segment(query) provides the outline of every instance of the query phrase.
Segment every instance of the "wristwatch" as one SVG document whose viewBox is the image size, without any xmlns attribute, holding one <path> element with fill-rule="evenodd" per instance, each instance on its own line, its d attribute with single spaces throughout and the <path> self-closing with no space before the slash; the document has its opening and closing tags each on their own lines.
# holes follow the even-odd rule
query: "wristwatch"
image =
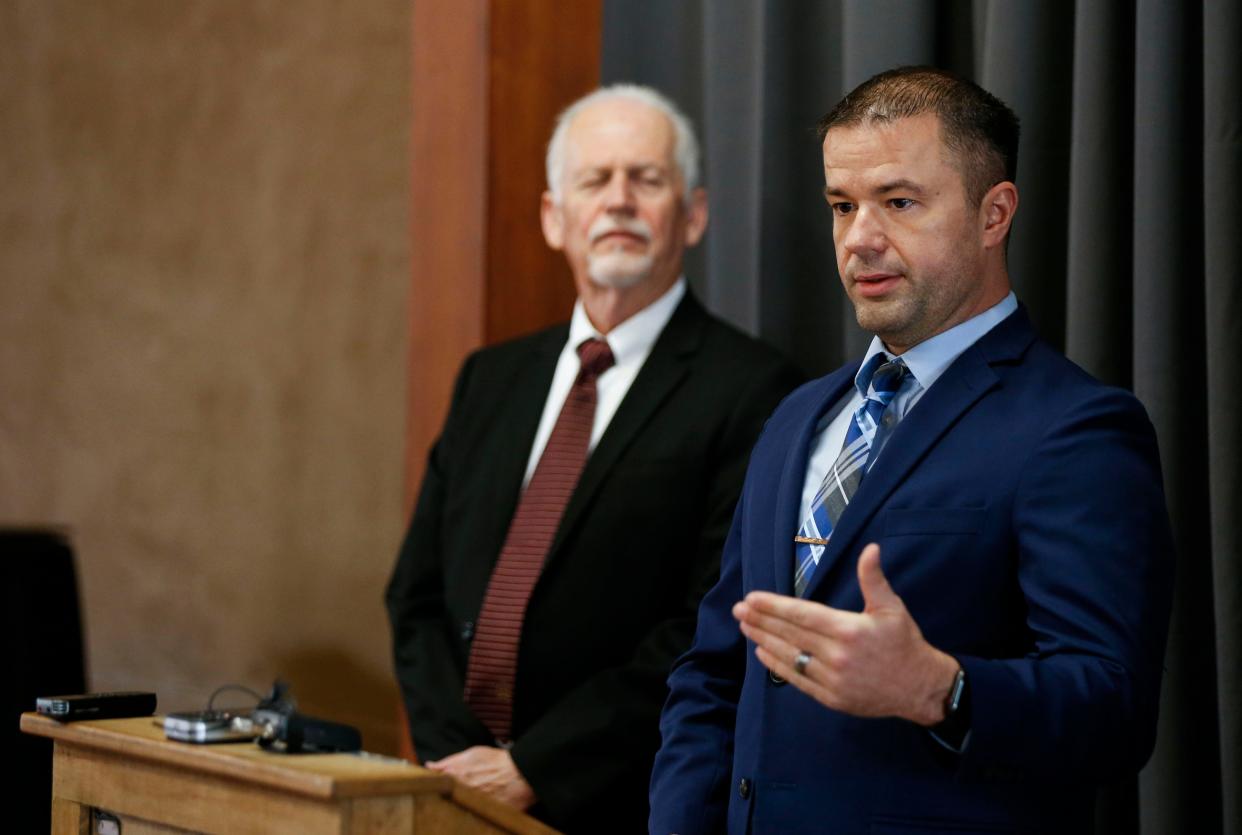
<svg viewBox="0 0 1242 835">
<path fill-rule="evenodd" d="M 945 718 L 930 729 L 942 742 L 956 750 L 961 750 L 970 729 L 971 706 L 969 682 L 964 668 L 959 667 L 945 701 Z"/>
</svg>

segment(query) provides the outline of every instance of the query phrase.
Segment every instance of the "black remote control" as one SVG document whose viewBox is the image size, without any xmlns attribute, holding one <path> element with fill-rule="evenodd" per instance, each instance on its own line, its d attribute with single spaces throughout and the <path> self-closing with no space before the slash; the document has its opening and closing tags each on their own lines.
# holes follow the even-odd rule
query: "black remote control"
<svg viewBox="0 0 1242 835">
<path fill-rule="evenodd" d="M 43 697 L 36 698 L 37 713 L 62 721 L 150 716 L 155 712 L 157 702 L 156 693 L 141 691 L 126 691 Z"/>
</svg>

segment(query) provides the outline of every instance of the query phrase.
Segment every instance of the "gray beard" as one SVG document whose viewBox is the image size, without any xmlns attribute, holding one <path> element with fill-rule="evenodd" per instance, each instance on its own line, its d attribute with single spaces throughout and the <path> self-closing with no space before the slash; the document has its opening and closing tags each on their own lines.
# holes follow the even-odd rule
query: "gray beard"
<svg viewBox="0 0 1242 835">
<path fill-rule="evenodd" d="M 621 290 L 630 288 L 639 284 L 650 275 L 654 260 L 650 256 L 625 253 L 607 253 L 591 256 L 588 261 L 588 275 L 593 283 L 600 287 Z"/>
</svg>

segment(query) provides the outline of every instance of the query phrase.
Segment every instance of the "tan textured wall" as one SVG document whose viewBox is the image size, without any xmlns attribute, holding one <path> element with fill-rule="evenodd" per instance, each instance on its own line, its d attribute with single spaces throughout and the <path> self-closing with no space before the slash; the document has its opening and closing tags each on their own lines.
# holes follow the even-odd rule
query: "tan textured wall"
<svg viewBox="0 0 1242 835">
<path fill-rule="evenodd" d="M 304 710 L 359 724 L 369 749 L 392 750 L 394 696 L 381 594 L 401 534 L 406 297 L 408 282 L 409 0 L 262 2 L 251 0 L 130 0 L 126 2 L 2 0 L 0 21 L 0 524 L 51 523 L 70 527 L 78 557 L 92 688 L 152 688 L 165 709 L 196 707 L 216 684 L 232 681 L 265 687 L 278 672 L 291 680 Z"/>
</svg>

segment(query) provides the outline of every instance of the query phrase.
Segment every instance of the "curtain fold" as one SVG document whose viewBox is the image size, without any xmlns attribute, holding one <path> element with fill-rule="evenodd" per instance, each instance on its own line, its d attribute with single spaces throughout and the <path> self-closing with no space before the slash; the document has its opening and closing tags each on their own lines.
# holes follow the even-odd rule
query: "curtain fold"
<svg viewBox="0 0 1242 835">
<path fill-rule="evenodd" d="M 1202 113 L 1203 135 L 1202 176 L 1204 191 L 1202 200 L 1205 306 L 1208 487 L 1216 646 L 1217 692 L 1221 771 L 1224 787 L 1223 818 L 1230 833 L 1242 831 L 1242 698 L 1242 541 L 1239 522 L 1242 491 L 1242 366 L 1230 350 L 1242 343 L 1242 288 L 1239 284 L 1239 270 L 1242 260 L 1242 95 L 1238 92 L 1242 71 L 1242 4 L 1206 2 L 1203 7 Z"/>
<path fill-rule="evenodd" d="M 761 183 L 762 166 L 751 164 L 750 157 L 764 154 L 765 95 L 764 74 L 767 33 L 765 7 L 759 4 L 708 4 L 704 9 L 703 87 L 705 91 L 702 130 L 716 137 L 705 168 L 709 182 L 720 183 L 723 192 L 711 205 L 722 227 L 732 230 L 731 235 L 714 235 L 704 241 L 710 278 L 703 293 L 709 305 L 728 318 L 754 331 L 759 329 L 759 287 L 749 277 L 759 273 L 762 246 Z"/>
<path fill-rule="evenodd" d="M 1066 354 L 1104 382 L 1131 387 L 1132 291 L 1132 223 L 1117 223 L 1117 212 L 1133 204 L 1133 153 L 1134 105 L 1133 82 L 1134 24 L 1132 8 L 1124 4 L 1085 3 L 1075 18 L 1070 139 L 1069 183 L 1065 201 L 1069 216 L 1066 273 Z"/>
<path fill-rule="evenodd" d="M 1240 340 L 1242 239 L 1242 3 L 1141 1 L 1136 4 L 1026 0 L 681 0 L 605 0 L 602 76 L 605 82 L 629 80 L 660 87 L 685 107 L 703 134 L 711 216 L 707 240 L 686 270 L 711 308 L 783 349 L 812 373 L 823 373 L 863 350 L 869 337 L 856 326 L 838 281 L 814 124 L 847 90 L 875 72 L 902 64 L 931 63 L 973 78 L 1015 107 L 1024 125 L 1018 177 L 1021 201 L 1009 254 L 1012 281 L 1044 337 L 1103 380 L 1132 389 L 1146 405 L 1160 440 L 1169 505 L 1179 549 L 1176 596 L 1156 753 L 1141 775 L 1101 791 L 1096 831 L 1123 833 L 1203 832 L 1242 835 L 1242 535 L 1242 418 L 1242 371 L 1232 355 Z"/>
<path fill-rule="evenodd" d="M 1206 512 L 1205 445 L 1200 442 L 1207 430 L 1204 390 L 1207 349 L 1203 325 L 1202 181 L 1201 170 L 1201 80 L 1197 24 L 1198 10 L 1188 5 L 1141 1 L 1136 8 L 1133 245 L 1134 331 L 1132 348 L 1135 393 L 1143 400 L 1157 430 L 1179 560 L 1156 757 L 1140 778 L 1140 823 L 1144 833 L 1173 832 L 1193 814 L 1207 832 L 1221 828 L 1219 771 L 1195 766 L 1218 760 L 1211 561 Z"/>
</svg>

